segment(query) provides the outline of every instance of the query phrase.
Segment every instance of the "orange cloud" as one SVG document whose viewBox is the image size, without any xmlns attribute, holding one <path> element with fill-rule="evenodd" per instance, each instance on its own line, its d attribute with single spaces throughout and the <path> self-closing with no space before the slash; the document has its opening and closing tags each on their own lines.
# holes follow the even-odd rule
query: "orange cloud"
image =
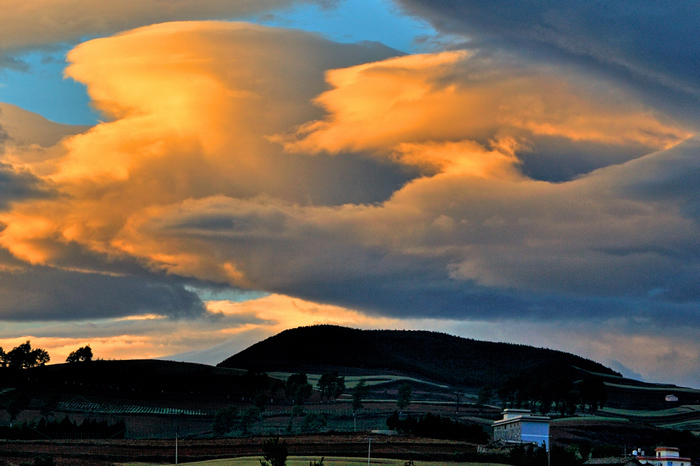
<svg viewBox="0 0 700 466">
<path fill-rule="evenodd" d="M 550 296 L 606 295 L 642 296 L 679 268 L 677 259 L 661 252 L 669 243 L 682 250 L 698 238 L 694 221 L 683 215 L 671 196 L 649 202 L 634 183 L 669 179 L 694 167 L 698 147 L 676 143 L 688 135 L 683 127 L 663 120 L 611 87 L 595 93 L 596 84 L 579 86 L 565 72 L 520 68 L 459 51 L 387 59 L 394 52 L 368 45 L 339 45 L 307 34 L 236 23 L 196 22 L 154 25 L 82 44 L 70 52 L 68 75 L 85 83 L 96 105 L 110 119 L 88 130 L 40 142 L 31 150 L 5 150 L 2 161 L 24 169 L 53 190 L 42 198 L 21 197 L 0 213 L 0 245 L 25 264 L 104 274 L 154 274 L 183 284 L 226 284 L 279 294 L 245 304 L 210 302 L 206 313 L 188 298 L 193 311 L 182 321 L 160 318 L 118 322 L 119 329 L 93 333 L 96 354 L 115 355 L 164 355 L 208 347 L 235 338 L 314 323 L 407 327 L 411 320 L 368 317 L 368 313 L 452 316 L 460 319 L 518 315 L 554 305 L 553 314 L 566 313 Z M 574 144 L 584 142 L 641 148 L 647 156 L 562 183 L 535 181 L 521 172 L 523 153 L 535 152 L 542 137 Z M 361 190 L 383 181 L 381 166 L 410 172 L 383 194 L 362 203 L 324 196 L 327 192 Z M 60 353 L 89 339 L 51 343 Z M 505 288 L 507 296 L 499 310 L 488 300 Z M 546 304 L 527 299 L 540 291 Z M 156 312 L 144 305 L 139 312 Z"/>
<path fill-rule="evenodd" d="M 385 156 L 401 149 L 401 145 L 430 143 L 433 149 L 420 156 L 412 149 L 410 157 L 398 157 L 398 161 L 423 166 L 444 166 L 444 160 L 455 154 L 436 154 L 434 141 L 475 141 L 485 146 L 489 140 L 530 139 L 534 136 L 546 136 L 617 145 L 641 145 L 653 150 L 669 148 L 690 136 L 690 132 L 676 125 L 665 123 L 620 89 L 594 81 L 584 84 L 561 71 L 528 69 L 502 63 L 495 59 L 485 59 L 463 51 L 452 51 L 434 54 L 405 56 L 327 72 L 327 81 L 333 87 L 314 100 L 328 114 L 325 118 L 300 126 L 295 134 L 277 137 L 288 150 L 314 153 L 370 150 Z"/>
<path fill-rule="evenodd" d="M 220 301 L 210 301 L 207 305 L 212 312 L 221 312 L 227 315 L 231 315 L 252 313 L 259 318 L 270 323 L 266 328 L 272 334 L 294 327 L 325 324 L 350 326 L 366 328 L 397 328 L 406 324 L 402 320 L 383 317 L 372 317 L 355 310 L 333 305 L 323 304 L 277 294 L 274 294 L 263 298 L 242 302 Z M 229 333 L 236 333 L 240 330 L 233 330 Z"/>
<path fill-rule="evenodd" d="M 267 135 L 283 131 L 318 115 L 309 100 L 324 88 L 323 73 L 331 64 L 385 56 L 389 50 L 373 45 L 339 45 L 309 34 L 238 23 L 212 22 L 184 22 L 155 25 L 82 44 L 69 53 L 67 75 L 85 83 L 96 106 L 111 119 L 57 144 L 49 157 L 39 160 L 6 152 L 7 159 L 32 171 L 61 190 L 61 199 L 22 205 L 0 217 L 10 227 L 0 234 L 0 243 L 17 257 L 32 263 L 50 264 L 70 252 L 69 244 L 78 244 L 100 254 L 115 255 L 130 254 L 132 246 L 113 239 L 133 216 L 139 216 L 155 207 L 211 196 L 249 197 L 263 193 L 304 198 L 307 191 L 324 192 L 311 184 L 300 190 L 298 179 L 289 173 L 305 175 L 294 157 L 286 156 L 280 147 L 268 140 Z M 187 254 L 155 252 L 148 258 L 155 264 L 199 260 Z M 240 275 L 231 263 L 216 267 L 226 277 Z M 208 266 L 196 264 L 180 268 L 204 271 Z"/>
<path fill-rule="evenodd" d="M 257 338 L 263 338 L 297 326 L 324 324 L 343 325 L 366 328 L 390 328 L 421 327 L 418 322 L 404 322 L 398 319 L 367 316 L 355 310 L 341 307 L 316 303 L 281 295 L 272 295 L 240 302 L 224 300 L 207 302 L 207 306 L 213 317 L 191 320 L 174 320 L 158 316 L 140 316 L 136 318 L 125 318 L 108 321 L 102 320 L 88 324 L 66 324 L 34 325 L 24 337 L 0 338 L 0 347 L 7 351 L 28 340 L 36 347 L 46 349 L 51 357 L 51 363 L 63 363 L 70 352 L 82 346 L 90 345 L 96 358 L 109 359 L 156 358 L 196 350 L 203 350 L 228 341 L 231 349 L 221 360 L 253 343 L 248 335 L 253 334 Z M 92 332 L 92 336 L 82 335 Z M 219 360 L 209 362 L 216 364 Z M 71 332 L 75 336 L 67 336 Z"/>
<path fill-rule="evenodd" d="M 21 169 L 27 169 L 41 176 L 55 171 L 54 161 L 65 155 L 67 149 L 60 142 L 64 139 L 87 130 L 87 126 L 59 124 L 48 120 L 38 115 L 22 109 L 14 105 L 0 102 L 0 161 Z M 3 132 L 6 136 L 3 141 Z"/>
</svg>

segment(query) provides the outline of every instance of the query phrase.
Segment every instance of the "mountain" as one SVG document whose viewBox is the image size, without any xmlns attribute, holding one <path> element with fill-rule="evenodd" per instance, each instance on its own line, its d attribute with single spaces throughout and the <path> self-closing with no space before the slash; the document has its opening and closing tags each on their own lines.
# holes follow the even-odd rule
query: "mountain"
<svg viewBox="0 0 700 466">
<path fill-rule="evenodd" d="M 573 371 L 583 371 L 620 377 L 619 373 L 596 362 L 565 352 L 514 344 L 479 341 L 428 331 L 384 330 L 363 330 L 327 325 L 321 325 L 287 330 L 258 343 L 218 364 L 219 367 L 246 369 L 258 372 L 290 372 L 295 371 L 318 372 L 343 368 L 369 371 L 393 372 L 463 387 L 499 386 L 509 379 L 520 377 L 551 379 Z"/>
</svg>

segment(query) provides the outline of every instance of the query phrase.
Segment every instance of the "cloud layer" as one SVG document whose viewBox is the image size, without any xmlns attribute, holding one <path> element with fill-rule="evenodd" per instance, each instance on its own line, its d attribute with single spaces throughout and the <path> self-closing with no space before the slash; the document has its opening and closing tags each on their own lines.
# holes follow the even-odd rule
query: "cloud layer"
<svg viewBox="0 0 700 466">
<path fill-rule="evenodd" d="M 294 0 L 229 1 L 223 0 L 170 0 L 165 2 L 157 0 L 146 0 L 127 4 L 101 0 L 94 1 L 87 4 L 78 0 L 42 0 L 27 3 L 19 0 L 5 0 L 3 7 L 3 14 L 0 18 L 0 50 L 19 51 L 39 47 L 50 47 L 58 43 L 74 43 L 86 38 L 107 35 L 142 26 L 169 21 L 229 18 L 265 12 L 275 8 L 282 8 L 305 2 Z M 332 1 L 322 0 L 314 3 L 331 5 Z"/>
<path fill-rule="evenodd" d="M 326 69 L 385 57 L 396 52 L 376 44 L 338 45 L 304 33 L 270 29 L 241 23 L 168 23 L 82 44 L 71 53 L 69 75 L 86 83 L 96 106 L 111 120 L 89 129 L 57 125 L 12 108 L 4 154 L 9 179 L 15 183 L 18 198 L 23 191 L 41 199 L 14 205 L 0 216 L 5 225 L 0 242 L 20 263 L 78 271 L 79 283 L 86 277 L 109 273 L 108 282 L 128 284 L 133 274 L 166 271 L 205 282 L 247 284 L 249 280 L 240 273 L 233 262 L 221 259 L 213 247 L 205 244 L 202 251 L 178 250 L 176 238 L 166 241 L 158 251 L 145 251 L 153 242 L 150 236 L 142 243 L 133 241 L 130 233 L 142 218 L 152 218 L 156 211 L 204 199 L 240 199 L 263 195 L 298 203 L 342 204 L 348 202 L 374 202 L 385 198 L 409 177 L 404 170 L 368 159 L 343 157 L 314 160 L 304 155 L 285 154 L 281 146 L 268 140 L 271 136 L 321 114 L 309 101 L 324 89 L 323 73 Z M 146 305 L 122 303 L 120 309 L 97 305 L 92 312 L 103 316 L 149 312 L 188 315 L 190 304 L 157 303 L 136 292 L 132 297 L 145 299 Z M 33 319 L 32 312 L 14 308 L 4 311 L 5 318 Z M 162 276 L 146 287 L 154 296 L 164 291 L 154 284 L 163 282 Z M 62 307 L 68 312 L 73 303 L 57 303 L 49 308 Z M 84 312 L 65 313 L 74 318 L 86 317 Z M 172 293 L 188 294 L 176 291 L 183 284 L 173 284 Z M 39 134 L 31 141 L 25 134 Z"/>
<path fill-rule="evenodd" d="M 640 72 L 638 43 L 624 43 L 611 51 L 588 56 L 597 62 L 582 77 L 583 57 L 598 42 L 573 27 L 576 48 L 561 38 L 566 10 L 549 12 L 558 26 L 547 36 L 539 26 L 520 27 L 488 17 L 472 28 L 468 15 L 480 12 L 468 2 L 453 11 L 466 13 L 443 22 L 443 5 L 414 2 L 405 4 L 449 31 L 476 35 L 469 48 L 407 56 L 376 43 L 338 44 L 304 32 L 225 22 L 174 22 L 148 26 L 80 44 L 69 53 L 66 75 L 83 83 L 106 121 L 88 129 L 54 125 L 8 106 L 2 120 L 0 231 L 0 319 L 7 321 L 85 320 L 108 318 L 176 329 L 182 319 L 206 329 L 263 325 L 275 320 L 273 307 L 291 298 L 263 301 L 263 309 L 232 316 L 203 300 L 207 291 L 250 289 L 322 304 L 325 319 L 375 324 L 429 318 L 434 326 L 477 321 L 565 327 L 584 322 L 592 334 L 614 328 L 615 334 L 600 335 L 588 352 L 607 356 L 631 340 L 665 342 L 679 336 L 679 361 L 692 361 L 700 352 L 691 337 L 700 323 L 698 202 L 699 150 L 696 119 L 673 102 L 660 105 L 646 90 L 662 87 L 676 98 L 695 95 L 689 75 L 677 66 L 661 77 L 658 56 Z M 548 44 L 535 61 L 517 51 L 530 44 Z M 533 25 L 548 15 L 532 13 Z"/>
<path fill-rule="evenodd" d="M 700 11 L 692 1 L 686 0 L 663 5 L 645 0 L 636 0 L 623 4 L 604 2 L 583 5 L 574 1 L 545 1 L 527 0 L 514 5 L 506 0 L 487 2 L 471 0 L 397 0 L 406 10 L 428 20 L 438 29 L 462 37 L 473 46 L 490 50 L 505 50 L 528 59 L 560 64 L 574 64 L 584 80 L 592 74 L 602 73 L 607 79 L 625 83 L 647 102 L 678 112 L 697 123 L 697 108 L 700 103 L 700 62 L 697 58 L 700 47 L 695 39 L 695 27 L 700 19 Z"/>
</svg>

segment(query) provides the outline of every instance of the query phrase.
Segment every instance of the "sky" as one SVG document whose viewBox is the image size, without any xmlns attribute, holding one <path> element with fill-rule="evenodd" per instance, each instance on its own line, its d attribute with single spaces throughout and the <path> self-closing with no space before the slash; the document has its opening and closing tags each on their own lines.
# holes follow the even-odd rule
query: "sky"
<svg viewBox="0 0 700 466">
<path fill-rule="evenodd" d="M 7 350 L 27 340 L 49 352 L 53 364 L 87 343 L 101 359 L 165 358 L 214 364 L 254 343 L 287 328 L 321 323 L 370 328 L 433 330 L 475 339 L 521 343 L 571 352 L 604 363 L 627 376 L 700 388 L 700 88 L 699 7 L 696 2 L 623 2 L 428 0 L 146 0 L 139 2 L 55 0 L 0 0 L 0 346 Z"/>
</svg>

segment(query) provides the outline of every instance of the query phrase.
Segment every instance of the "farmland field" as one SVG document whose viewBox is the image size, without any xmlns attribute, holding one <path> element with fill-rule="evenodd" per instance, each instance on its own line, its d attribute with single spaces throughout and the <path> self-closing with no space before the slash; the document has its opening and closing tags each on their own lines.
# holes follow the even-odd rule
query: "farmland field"
<svg viewBox="0 0 700 466">
<path fill-rule="evenodd" d="M 84 440 L 0 441 L 0 458 L 26 458 L 40 454 L 60 458 L 98 463 L 147 464 L 174 464 L 175 448 L 175 439 L 163 440 Z M 477 454 L 476 445 L 463 442 L 420 438 L 374 436 L 371 444 L 372 464 L 402 465 L 411 458 L 419 464 L 446 462 L 455 465 L 469 461 L 494 460 Z M 288 447 L 290 456 L 299 458 L 297 462 L 289 465 L 307 465 L 309 461 L 327 458 L 326 464 L 336 466 L 347 464 L 366 464 L 368 445 L 367 433 L 351 434 L 329 434 L 286 436 L 282 438 Z M 204 462 L 212 460 L 225 460 L 229 463 L 205 463 L 210 465 L 233 464 L 249 464 L 233 462 L 232 458 L 245 458 L 255 466 L 259 466 L 259 460 L 262 456 L 262 444 L 267 437 L 248 437 L 244 438 L 210 439 L 183 439 L 178 442 L 178 458 L 180 463 Z M 386 462 L 386 458 L 395 458 L 394 462 Z M 338 462 L 331 462 L 331 458 L 339 458 Z"/>
<path fill-rule="evenodd" d="M 260 466 L 259 457 L 245 457 L 241 458 L 221 459 L 188 463 L 187 466 Z M 367 464 L 367 458 L 329 457 L 323 459 L 324 466 L 362 466 Z M 415 461 L 414 466 L 503 466 L 499 463 L 482 463 L 460 462 L 437 462 L 433 461 L 429 462 Z M 306 466 L 313 461 L 319 461 L 320 457 L 301 456 L 296 457 L 290 457 L 287 461 L 287 466 Z M 371 464 L 378 466 L 403 466 L 407 461 L 401 460 L 379 458 L 377 459 L 371 459 Z M 124 463 L 119 466 L 161 466 L 157 463 Z"/>
</svg>

